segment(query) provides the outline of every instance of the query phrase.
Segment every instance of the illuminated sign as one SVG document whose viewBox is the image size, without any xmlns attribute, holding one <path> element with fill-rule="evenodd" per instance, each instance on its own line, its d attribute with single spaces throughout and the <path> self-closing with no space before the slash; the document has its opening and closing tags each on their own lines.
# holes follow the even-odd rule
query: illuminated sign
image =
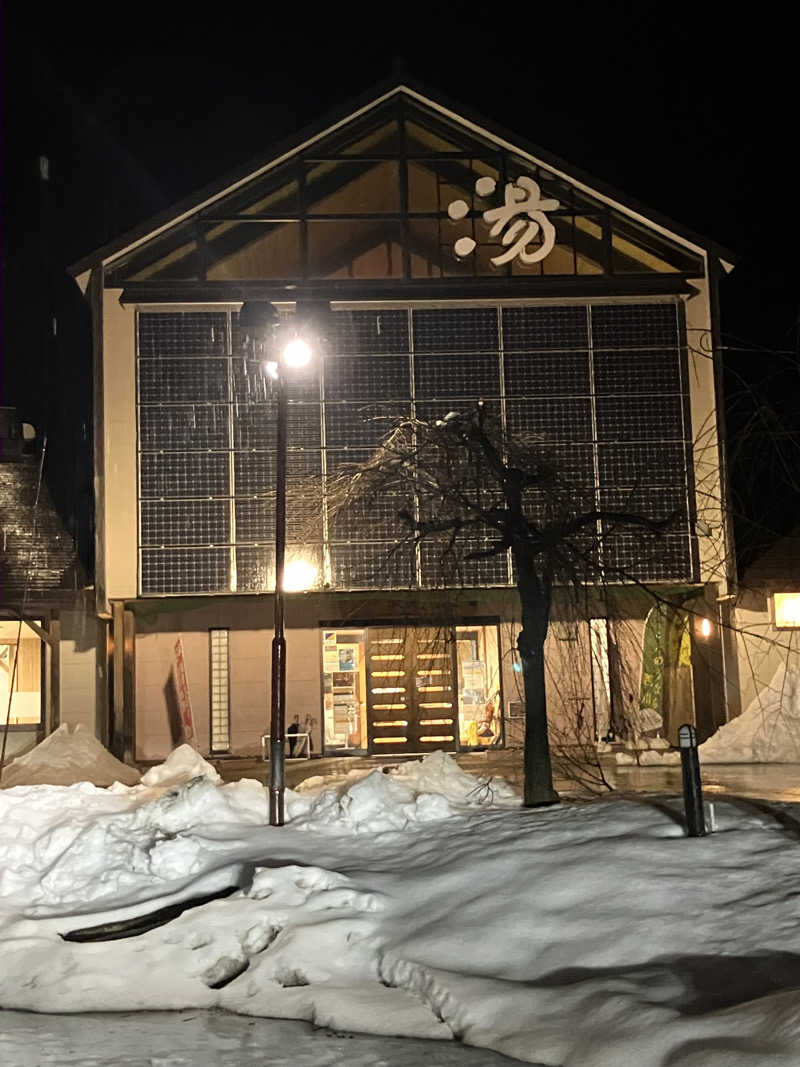
<svg viewBox="0 0 800 1067">
<path fill-rule="evenodd" d="M 800 628 L 800 593 L 775 593 L 774 598 L 774 620 L 776 628 L 785 629 Z"/>
<path fill-rule="evenodd" d="M 492 265 L 501 266 L 516 259 L 523 265 L 531 265 L 544 259 L 555 247 L 556 229 L 545 213 L 559 209 L 560 201 L 550 198 L 542 198 L 539 183 L 526 176 L 521 176 L 514 182 L 506 182 L 503 205 L 486 209 L 482 214 L 483 221 L 490 227 L 489 236 L 495 244 L 497 239 L 508 250 L 490 259 Z M 454 243 L 454 252 L 460 260 L 473 252 L 478 243 L 470 237 L 462 236 Z M 497 183 L 493 178 L 485 176 L 475 180 L 475 192 L 482 197 L 490 196 L 495 192 Z M 464 200 L 458 199 L 448 204 L 448 214 L 455 222 L 468 216 L 469 207 Z"/>
</svg>

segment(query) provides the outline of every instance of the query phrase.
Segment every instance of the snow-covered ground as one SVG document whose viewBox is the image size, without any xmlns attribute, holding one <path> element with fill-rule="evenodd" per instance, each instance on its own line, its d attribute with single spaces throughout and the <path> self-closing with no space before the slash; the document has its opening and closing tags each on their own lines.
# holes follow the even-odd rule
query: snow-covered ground
<svg viewBox="0 0 800 1067">
<path fill-rule="evenodd" d="M 0 1007 L 35 1011 L 72 1012 L 221 1008 L 243 1015 L 305 1020 L 337 1030 L 461 1041 L 531 1062 L 574 1067 L 765 1067 L 795 1067 L 800 1061 L 800 840 L 773 816 L 718 802 L 716 834 L 704 839 L 686 839 L 674 815 L 681 809 L 615 799 L 527 811 L 503 782 L 472 779 L 441 752 L 383 774 L 380 769 L 330 788 L 323 782 L 287 796 L 288 826 L 265 826 L 266 791 L 255 781 L 220 785 L 214 771 L 189 750 L 179 748 L 164 767 L 137 786 L 20 786 L 0 791 Z M 62 939 L 70 931 L 124 920 L 232 887 L 232 894 L 200 904 L 138 936 L 84 943 Z"/>
</svg>

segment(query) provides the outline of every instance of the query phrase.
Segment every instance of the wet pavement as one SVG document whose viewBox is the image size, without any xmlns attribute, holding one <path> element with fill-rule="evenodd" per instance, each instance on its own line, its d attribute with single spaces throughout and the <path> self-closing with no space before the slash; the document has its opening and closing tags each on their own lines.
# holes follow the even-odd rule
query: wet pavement
<svg viewBox="0 0 800 1067">
<path fill-rule="evenodd" d="M 254 1018 L 222 1012 L 193 1010 L 179 1012 L 91 1013 L 79 1015 L 48 1015 L 0 1010 L 0 1063 L 5 1067 L 223 1067 L 278 1067 L 415 1067 L 426 1063 L 436 1067 L 498 1067 L 520 1063 L 489 1050 L 471 1048 L 454 1042 L 348 1034 L 295 1021 Z"/>
<path fill-rule="evenodd" d="M 701 764 L 701 776 L 705 793 L 718 795 L 727 794 L 775 802 L 800 802 L 800 764 Z M 681 765 L 653 766 L 618 766 L 610 757 L 604 757 L 602 763 L 603 772 L 610 786 L 622 792 L 682 793 Z M 286 769 L 287 785 L 292 788 L 310 777 L 344 776 L 351 770 L 366 770 L 407 758 L 416 759 L 420 756 L 396 758 L 362 757 L 322 757 L 288 762 Z M 458 763 L 464 770 L 476 775 L 502 777 L 521 790 L 522 783 L 522 752 L 514 749 L 454 754 Z M 554 759 L 555 786 L 563 797 L 579 798 L 607 794 L 596 768 L 588 770 L 588 778 L 572 771 L 561 761 Z M 266 783 L 270 765 L 259 760 L 219 760 L 214 764 L 227 782 L 249 777 Z"/>
</svg>

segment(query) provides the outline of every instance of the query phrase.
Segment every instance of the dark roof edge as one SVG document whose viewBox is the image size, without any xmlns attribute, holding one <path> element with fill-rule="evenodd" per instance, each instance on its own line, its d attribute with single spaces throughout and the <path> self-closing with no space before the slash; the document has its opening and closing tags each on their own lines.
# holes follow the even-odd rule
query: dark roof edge
<svg viewBox="0 0 800 1067">
<path fill-rule="evenodd" d="M 407 89 L 425 98 L 524 152 L 539 159 L 547 166 L 560 171 L 659 226 L 705 250 L 718 259 L 733 263 L 739 258 L 728 249 L 672 220 L 557 156 L 514 134 L 478 113 L 437 92 L 433 93 L 416 79 L 405 77 L 400 81 L 394 76 L 374 86 L 359 96 L 279 142 L 266 154 L 261 154 L 153 216 L 82 258 L 67 268 L 70 274 L 77 276 L 96 266 L 109 256 L 146 237 L 154 231 L 166 226 L 176 217 L 187 213 L 208 199 L 221 195 L 232 185 L 244 180 L 276 159 L 299 149 L 302 144 L 319 136 L 332 126 L 344 121 L 356 111 L 366 109 Z"/>
</svg>

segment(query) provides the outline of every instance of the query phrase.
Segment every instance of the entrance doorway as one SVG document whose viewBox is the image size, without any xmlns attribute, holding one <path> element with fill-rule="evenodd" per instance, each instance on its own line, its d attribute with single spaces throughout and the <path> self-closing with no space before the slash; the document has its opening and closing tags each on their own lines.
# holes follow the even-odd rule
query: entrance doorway
<svg viewBox="0 0 800 1067">
<path fill-rule="evenodd" d="M 417 752 L 438 748 L 453 752 L 457 747 L 456 670 L 454 633 L 451 628 L 407 627 L 401 629 L 375 627 L 368 630 L 368 692 L 370 748 L 374 751 Z"/>
<path fill-rule="evenodd" d="M 450 751 L 491 747 L 503 744 L 503 709 L 500 682 L 499 632 L 496 624 L 473 623 L 453 626 L 393 625 L 388 623 L 354 629 L 323 628 L 322 635 L 324 743 L 325 752 L 418 753 L 440 749 Z"/>
</svg>

